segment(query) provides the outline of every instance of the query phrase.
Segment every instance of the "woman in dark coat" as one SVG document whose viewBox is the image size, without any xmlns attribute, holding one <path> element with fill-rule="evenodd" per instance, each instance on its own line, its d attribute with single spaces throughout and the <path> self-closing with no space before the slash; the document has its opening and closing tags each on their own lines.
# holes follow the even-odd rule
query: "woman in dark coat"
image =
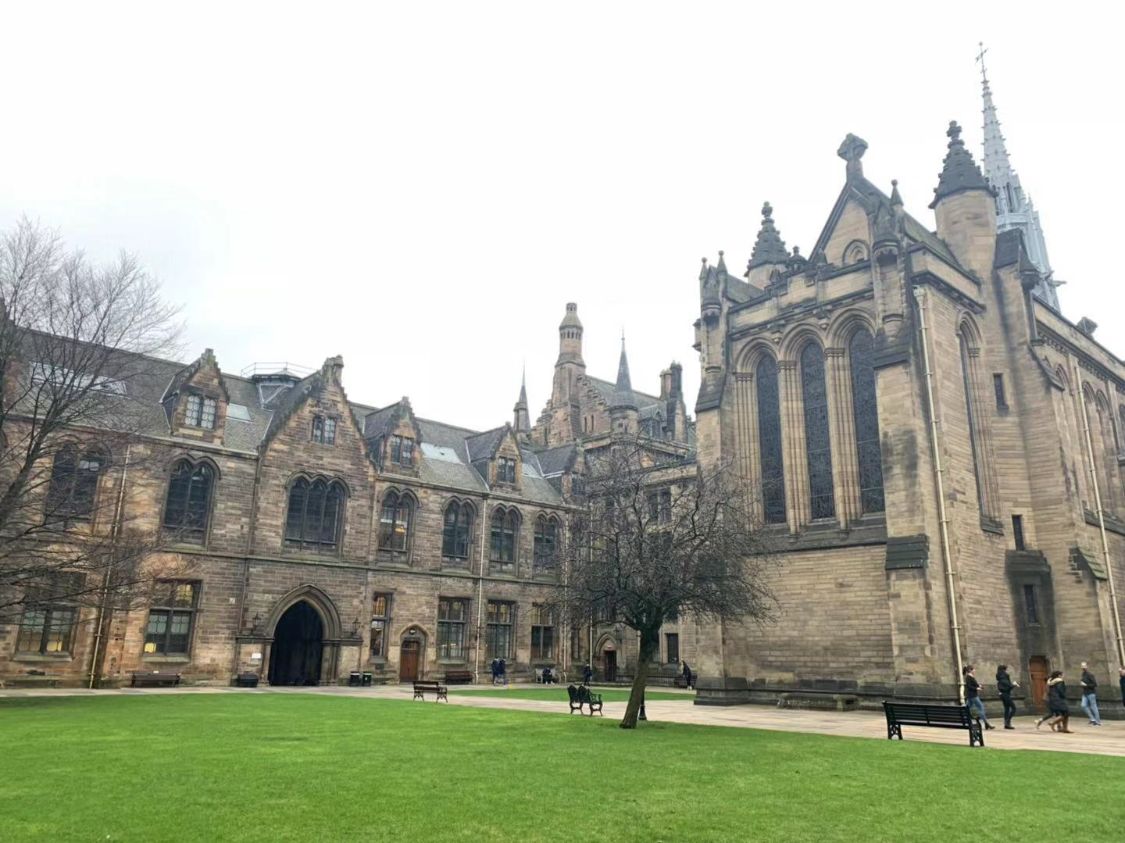
<svg viewBox="0 0 1125 843">
<path fill-rule="evenodd" d="M 1048 680 L 1048 701 L 1049 715 L 1037 722 L 1037 728 L 1045 719 L 1053 731 L 1068 733 L 1072 732 L 1068 729 L 1069 720 L 1069 708 L 1066 698 L 1066 688 L 1062 671 L 1053 671 Z"/>
<path fill-rule="evenodd" d="M 1013 729 L 1012 719 L 1016 712 L 1016 707 L 1012 699 L 1012 690 L 1020 685 L 1012 681 L 1005 665 L 999 665 L 996 674 L 996 686 L 1003 705 L 1004 729 Z"/>
</svg>

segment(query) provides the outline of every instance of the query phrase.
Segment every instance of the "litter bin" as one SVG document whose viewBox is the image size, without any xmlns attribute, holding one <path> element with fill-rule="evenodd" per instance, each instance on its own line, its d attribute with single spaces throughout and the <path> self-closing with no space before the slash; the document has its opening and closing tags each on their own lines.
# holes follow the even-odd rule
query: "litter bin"
<svg viewBox="0 0 1125 843">
<path fill-rule="evenodd" d="M 362 686 L 371 686 L 373 676 L 371 672 L 362 672 Z"/>
<path fill-rule="evenodd" d="M 356 671 L 351 671 L 349 674 L 348 686 L 361 686 L 361 676 L 360 672 Z"/>
<path fill-rule="evenodd" d="M 259 677 L 257 673 L 249 672 L 242 672 L 236 678 L 236 683 L 238 687 L 248 687 L 252 688 L 257 687 L 259 681 Z"/>
</svg>

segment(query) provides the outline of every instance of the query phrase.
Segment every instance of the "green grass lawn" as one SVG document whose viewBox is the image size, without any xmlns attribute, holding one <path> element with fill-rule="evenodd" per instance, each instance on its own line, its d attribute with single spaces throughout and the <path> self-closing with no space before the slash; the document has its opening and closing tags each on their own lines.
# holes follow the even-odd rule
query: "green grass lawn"
<svg viewBox="0 0 1125 843">
<path fill-rule="evenodd" d="M 913 741 L 895 742 L 649 722 L 631 733 L 618 729 L 615 720 L 402 701 L 289 694 L 220 694 L 0 700 L 0 840 L 312 840 L 321 843 L 338 840 L 783 841 L 920 841 L 1040 839 L 1120 840 L 1125 823 L 1125 759 L 1064 753 L 981 750 Z"/>
<path fill-rule="evenodd" d="M 564 705 L 569 699 L 566 686 L 510 685 L 506 687 L 499 686 L 485 689 L 458 689 L 452 686 L 448 693 L 455 694 L 482 696 L 492 696 L 532 700 L 557 701 Z M 645 701 L 681 701 L 691 705 L 694 701 L 695 693 L 677 693 L 666 691 L 646 690 Z M 624 702 L 628 700 L 629 692 L 628 688 L 591 686 L 592 692 L 602 694 L 603 702 Z"/>
</svg>

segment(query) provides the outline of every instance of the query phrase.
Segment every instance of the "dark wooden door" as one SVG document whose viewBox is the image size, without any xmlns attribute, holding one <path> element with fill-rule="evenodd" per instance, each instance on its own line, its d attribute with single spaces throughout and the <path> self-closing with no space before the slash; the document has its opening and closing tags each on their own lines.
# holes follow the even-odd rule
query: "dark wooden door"
<svg viewBox="0 0 1125 843">
<path fill-rule="evenodd" d="M 1047 681 L 1049 666 L 1046 658 L 1042 656 L 1034 656 L 1029 660 L 1029 665 L 1031 702 L 1036 710 L 1041 711 L 1045 710 L 1045 705 L 1047 690 Z"/>
<path fill-rule="evenodd" d="M 603 651 L 604 665 L 604 671 L 606 682 L 615 682 L 617 678 L 616 651 Z"/>
<path fill-rule="evenodd" d="M 420 642 L 416 640 L 406 640 L 402 642 L 400 653 L 400 681 L 413 681 L 419 679 Z"/>
</svg>

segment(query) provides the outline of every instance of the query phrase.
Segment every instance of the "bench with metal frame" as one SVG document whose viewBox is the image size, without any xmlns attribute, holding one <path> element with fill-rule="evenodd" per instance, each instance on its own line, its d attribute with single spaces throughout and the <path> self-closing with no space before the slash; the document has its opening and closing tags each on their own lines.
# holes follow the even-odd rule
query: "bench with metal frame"
<svg viewBox="0 0 1125 843">
<path fill-rule="evenodd" d="M 420 699 L 424 701 L 426 693 L 435 693 L 435 702 L 445 700 L 448 704 L 447 687 L 434 680 L 413 680 L 413 695 L 412 699 Z"/>
<path fill-rule="evenodd" d="M 958 729 L 968 730 L 970 746 L 984 747 L 983 729 L 980 721 L 972 717 L 967 706 L 937 705 L 883 701 L 884 709 L 887 721 L 888 739 L 903 739 L 902 726 L 911 726 Z"/>
</svg>

